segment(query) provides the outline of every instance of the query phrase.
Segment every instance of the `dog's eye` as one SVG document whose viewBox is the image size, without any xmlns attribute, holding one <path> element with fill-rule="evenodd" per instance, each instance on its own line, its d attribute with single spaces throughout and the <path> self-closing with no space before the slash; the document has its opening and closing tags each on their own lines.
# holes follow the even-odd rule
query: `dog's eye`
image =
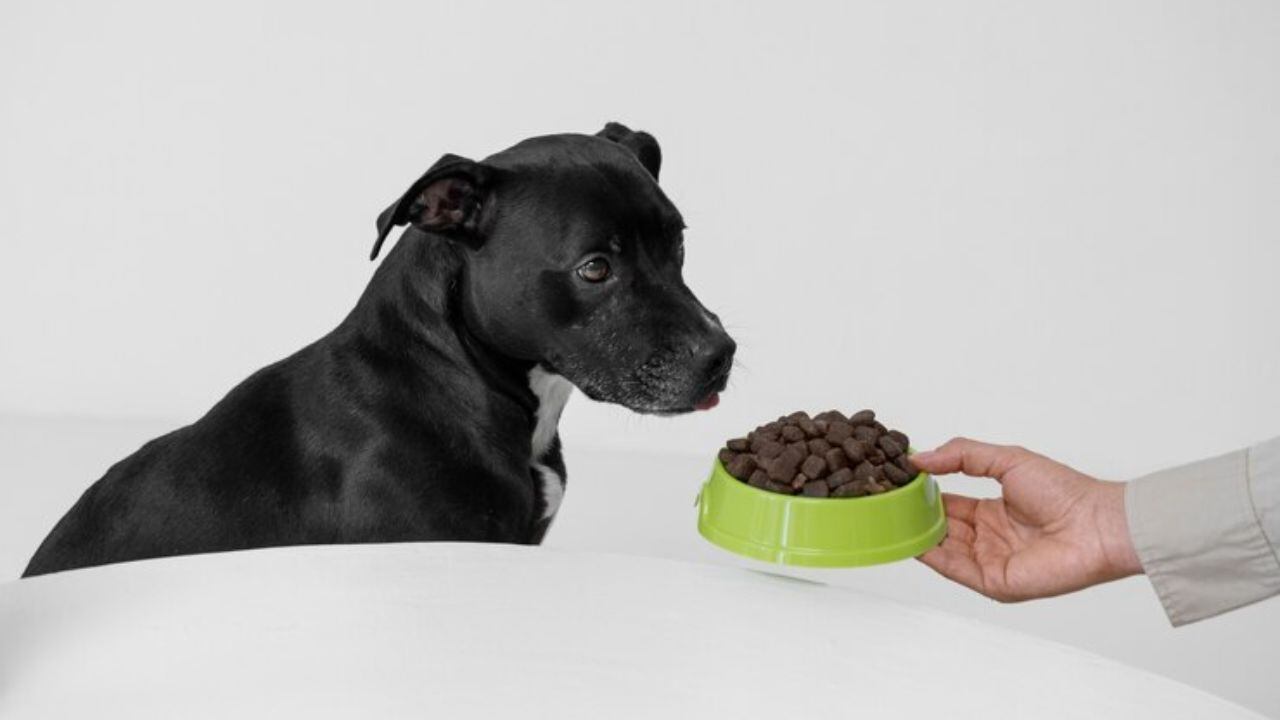
<svg viewBox="0 0 1280 720">
<path fill-rule="evenodd" d="M 592 258 L 577 268 L 577 272 L 578 276 L 587 282 L 596 283 L 604 281 L 610 276 L 611 270 L 607 261 L 603 258 Z"/>
</svg>

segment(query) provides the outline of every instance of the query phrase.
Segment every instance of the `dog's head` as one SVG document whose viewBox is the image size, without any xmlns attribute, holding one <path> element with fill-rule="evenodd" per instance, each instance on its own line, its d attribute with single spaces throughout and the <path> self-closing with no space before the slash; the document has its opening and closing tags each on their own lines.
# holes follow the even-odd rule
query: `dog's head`
<svg viewBox="0 0 1280 720">
<path fill-rule="evenodd" d="M 568 134 L 532 138 L 479 162 L 452 155 L 443 157 L 379 218 L 374 258 L 391 227 L 404 224 L 450 239 L 463 259 L 459 286 L 463 319 L 471 333 L 502 354 L 540 364 L 566 378 L 591 398 L 648 413 L 676 413 L 712 407 L 726 384 L 736 346 L 716 317 L 700 303 L 683 281 L 684 224 L 680 213 L 658 186 L 661 150 L 652 136 L 612 122 L 595 136 Z"/>
</svg>

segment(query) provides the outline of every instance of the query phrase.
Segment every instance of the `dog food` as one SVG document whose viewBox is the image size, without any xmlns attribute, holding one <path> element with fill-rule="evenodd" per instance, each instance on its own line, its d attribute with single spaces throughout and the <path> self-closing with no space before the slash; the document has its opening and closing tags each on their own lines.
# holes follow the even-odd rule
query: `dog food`
<svg viewBox="0 0 1280 720">
<path fill-rule="evenodd" d="M 858 497 L 883 493 L 909 483 L 919 472 L 908 458 L 909 437 L 902 432 L 889 429 L 878 421 L 874 412 L 867 408 L 847 417 L 835 409 L 811 417 L 801 410 L 760 426 L 743 437 L 728 440 L 719 453 L 719 460 L 730 475 L 751 486 L 776 493 L 822 498 Z"/>
</svg>

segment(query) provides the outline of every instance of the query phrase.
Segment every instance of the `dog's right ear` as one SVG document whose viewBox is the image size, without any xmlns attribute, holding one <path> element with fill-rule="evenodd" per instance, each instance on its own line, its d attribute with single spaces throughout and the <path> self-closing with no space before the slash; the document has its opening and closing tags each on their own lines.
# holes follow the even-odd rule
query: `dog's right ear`
<svg viewBox="0 0 1280 720">
<path fill-rule="evenodd" d="M 474 245 L 478 240 L 478 220 L 490 177 L 489 169 L 479 163 L 456 155 L 445 154 L 395 202 L 378 216 L 377 223 L 378 234 L 369 259 L 376 259 L 387 236 L 393 227 L 409 224 L 428 232 L 441 233 Z"/>
</svg>

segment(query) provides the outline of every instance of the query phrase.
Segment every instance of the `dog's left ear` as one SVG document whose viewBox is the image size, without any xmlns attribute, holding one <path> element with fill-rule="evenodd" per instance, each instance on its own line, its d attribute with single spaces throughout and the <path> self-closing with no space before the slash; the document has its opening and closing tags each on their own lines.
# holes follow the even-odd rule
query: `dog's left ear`
<svg viewBox="0 0 1280 720">
<path fill-rule="evenodd" d="M 643 131 L 634 131 L 622 124 L 615 122 L 610 122 L 596 135 L 622 145 L 630 150 L 655 180 L 658 179 L 661 162 L 661 152 L 659 144 L 653 136 Z"/>
<path fill-rule="evenodd" d="M 489 169 L 481 164 L 456 155 L 446 154 L 430 168 L 395 202 L 377 217 L 378 234 L 369 259 L 376 260 L 382 245 L 392 228 L 400 225 L 411 224 L 425 231 L 441 233 L 472 243 L 478 239 L 478 220 L 490 177 Z"/>
</svg>

